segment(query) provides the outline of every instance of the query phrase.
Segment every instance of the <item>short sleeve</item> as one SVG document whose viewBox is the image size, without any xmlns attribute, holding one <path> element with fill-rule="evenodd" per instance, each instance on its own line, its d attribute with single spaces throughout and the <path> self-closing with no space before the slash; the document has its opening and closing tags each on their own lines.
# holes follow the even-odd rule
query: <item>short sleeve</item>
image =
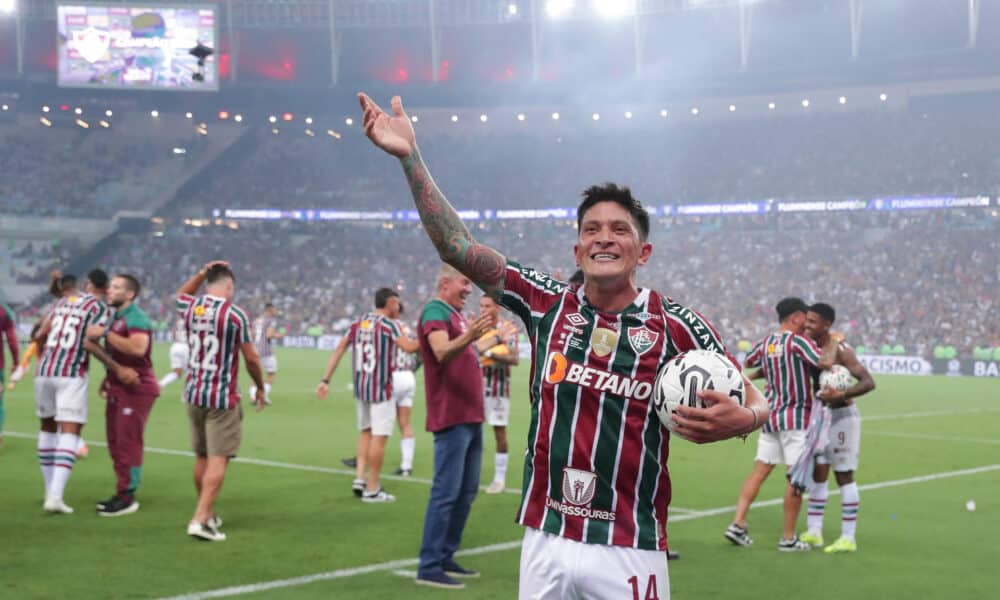
<svg viewBox="0 0 1000 600">
<path fill-rule="evenodd" d="M 745 362 L 748 367 L 753 368 L 761 366 L 763 357 L 764 341 L 760 341 L 751 349 L 746 358 Z"/>
<path fill-rule="evenodd" d="M 727 350 L 718 332 L 708 319 L 696 311 L 688 307 L 672 302 L 665 298 L 663 304 L 668 330 L 675 345 L 680 352 L 699 349 L 709 350 L 726 356 L 737 369 L 742 369 L 738 361 Z"/>
<path fill-rule="evenodd" d="M 186 294 L 179 294 L 176 299 L 176 310 L 182 317 L 185 316 L 188 310 L 195 300 L 193 296 Z"/>
<path fill-rule="evenodd" d="M 523 266 L 508 259 L 505 272 L 504 287 L 501 293 L 500 304 L 519 317 L 527 328 L 529 335 L 533 335 L 537 328 L 538 320 L 553 306 L 558 302 L 567 288 L 567 284 L 533 268 Z"/>
<path fill-rule="evenodd" d="M 792 351 L 810 365 L 817 368 L 821 355 L 821 351 L 812 339 L 801 335 L 794 335 L 792 339 Z"/>
</svg>

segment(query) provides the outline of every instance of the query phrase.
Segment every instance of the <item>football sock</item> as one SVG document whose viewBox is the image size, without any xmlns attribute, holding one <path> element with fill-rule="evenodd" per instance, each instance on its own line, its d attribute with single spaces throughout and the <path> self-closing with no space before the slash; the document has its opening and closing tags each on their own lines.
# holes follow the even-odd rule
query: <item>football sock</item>
<svg viewBox="0 0 1000 600">
<path fill-rule="evenodd" d="M 161 378 L 158 383 L 160 388 L 165 387 L 178 380 L 179 376 L 173 371 L 170 371 Z"/>
<path fill-rule="evenodd" d="M 43 431 L 39 431 L 37 449 L 39 462 L 45 485 L 45 491 L 47 497 L 51 486 L 54 467 L 54 457 L 58 440 L 58 434 Z"/>
<path fill-rule="evenodd" d="M 402 438 L 400 442 L 401 452 L 401 469 L 406 470 L 412 470 L 415 451 L 415 438 L 411 437 L 409 438 Z"/>
<path fill-rule="evenodd" d="M 506 474 L 508 463 L 508 453 L 495 453 L 495 470 L 494 481 L 505 482 Z"/>
<path fill-rule="evenodd" d="M 857 515 L 859 506 L 859 492 L 857 483 L 853 482 L 840 488 L 842 496 L 842 531 L 841 536 L 853 540 L 855 539 Z"/>
<path fill-rule="evenodd" d="M 62 499 L 65 488 L 76 460 L 76 449 L 80 441 L 80 437 L 70 433 L 59 433 L 57 442 L 54 461 L 54 468 L 51 485 L 48 496 L 54 498 Z"/>
<path fill-rule="evenodd" d="M 807 522 L 808 532 L 815 534 L 822 538 L 824 512 L 828 497 L 828 485 L 827 481 L 819 482 L 812 481 L 809 490 L 807 513 Z"/>
</svg>

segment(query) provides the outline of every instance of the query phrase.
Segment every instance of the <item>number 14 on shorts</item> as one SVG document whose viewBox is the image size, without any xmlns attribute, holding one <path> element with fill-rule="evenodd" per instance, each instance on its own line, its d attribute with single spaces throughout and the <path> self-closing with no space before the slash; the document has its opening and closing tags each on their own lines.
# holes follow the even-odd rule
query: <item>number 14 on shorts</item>
<svg viewBox="0 0 1000 600">
<path fill-rule="evenodd" d="M 638 576 L 633 576 L 628 579 L 628 582 L 631 587 L 633 600 L 660 600 L 658 596 L 656 574 L 651 574 L 646 578 L 641 578 Z M 642 579 L 645 579 L 644 585 L 645 589 L 644 595 L 640 595 L 640 591 L 643 583 Z"/>
</svg>

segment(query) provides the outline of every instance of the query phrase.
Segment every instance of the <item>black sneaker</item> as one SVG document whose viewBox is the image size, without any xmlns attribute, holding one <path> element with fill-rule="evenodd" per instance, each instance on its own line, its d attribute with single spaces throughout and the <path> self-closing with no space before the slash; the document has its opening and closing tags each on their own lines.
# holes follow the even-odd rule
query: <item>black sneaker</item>
<svg viewBox="0 0 1000 600">
<path fill-rule="evenodd" d="M 748 536 L 748 528 L 739 526 L 734 523 L 728 527 L 724 533 L 724 536 L 731 542 L 736 545 L 747 547 L 753 544 L 753 540 Z"/>
<path fill-rule="evenodd" d="M 668 549 L 667 553 L 667 557 L 668 561 L 670 561 L 679 560 L 681 557 L 679 552 L 677 551 Z"/>
<path fill-rule="evenodd" d="M 432 573 L 418 574 L 415 581 L 417 585 L 421 585 L 447 589 L 465 589 L 465 584 L 453 578 L 442 572 L 438 571 Z"/>
<path fill-rule="evenodd" d="M 413 472 L 409 469 L 404 469 L 400 467 L 393 472 L 394 475 L 399 476 L 406 477 L 410 477 Z"/>
<path fill-rule="evenodd" d="M 119 495 L 115 494 L 108 499 L 100 502 L 96 503 L 96 510 L 103 510 L 106 505 L 113 503 L 118 496 Z"/>
<path fill-rule="evenodd" d="M 348 458 L 342 458 L 341 461 L 344 466 L 350 468 L 356 468 L 357 464 L 356 457 L 352 457 Z"/>
<path fill-rule="evenodd" d="M 478 571 L 467 569 L 458 564 L 453 560 L 443 562 L 443 570 L 447 576 L 455 578 L 477 578 L 481 575 Z"/>
<path fill-rule="evenodd" d="M 98 509 L 98 514 L 103 517 L 112 517 L 135 513 L 139 508 L 139 503 L 132 497 L 115 496 L 110 502 L 106 503 L 103 507 Z"/>
</svg>

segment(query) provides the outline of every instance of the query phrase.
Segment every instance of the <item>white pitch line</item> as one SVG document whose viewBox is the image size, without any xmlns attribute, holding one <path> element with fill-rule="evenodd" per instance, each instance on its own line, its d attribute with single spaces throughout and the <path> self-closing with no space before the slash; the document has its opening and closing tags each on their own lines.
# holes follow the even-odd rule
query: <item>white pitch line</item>
<svg viewBox="0 0 1000 600">
<path fill-rule="evenodd" d="M 948 436 L 933 434 L 924 434 L 903 432 L 887 431 L 876 431 L 866 430 L 865 434 L 870 435 L 894 437 L 903 438 L 936 441 L 977 444 L 1000 445 L 1000 438 L 980 438 L 953 436 Z"/>
<path fill-rule="evenodd" d="M 161 600 L 198 600 L 209 598 L 225 597 L 309 584 L 320 581 L 326 581 L 386 570 L 394 571 L 418 565 L 419 559 L 406 559 L 351 568 L 280 580 L 231 587 L 170 597 Z M 875 483 L 866 484 L 858 486 L 859 491 L 873 490 L 996 471 L 1000 470 L 1000 463 L 985 466 Z M 521 540 L 474 548 L 457 552 L 455 556 L 469 556 L 510 550 L 520 547 Z M 734 511 L 737 506 L 729 506 L 696 512 L 671 518 L 670 522 L 679 522 L 709 517 Z M 779 505 L 783 503 L 782 497 L 754 503 L 750 507 L 755 508 Z M 829 495 L 839 494 L 839 490 L 832 490 Z"/>
<path fill-rule="evenodd" d="M 904 413 L 893 415 L 884 415 L 862 416 L 861 421 L 880 421 L 943 416 L 956 416 L 972 414 L 989 413 L 1000 412 L 1000 408 L 978 408 L 976 409 L 964 409 L 944 411 L 930 411 L 922 412 Z"/>
<path fill-rule="evenodd" d="M 417 575 L 416 571 L 401 569 L 400 570 L 396 570 L 392 572 L 393 574 L 404 578 L 411 579 L 415 579 Z"/>
</svg>

